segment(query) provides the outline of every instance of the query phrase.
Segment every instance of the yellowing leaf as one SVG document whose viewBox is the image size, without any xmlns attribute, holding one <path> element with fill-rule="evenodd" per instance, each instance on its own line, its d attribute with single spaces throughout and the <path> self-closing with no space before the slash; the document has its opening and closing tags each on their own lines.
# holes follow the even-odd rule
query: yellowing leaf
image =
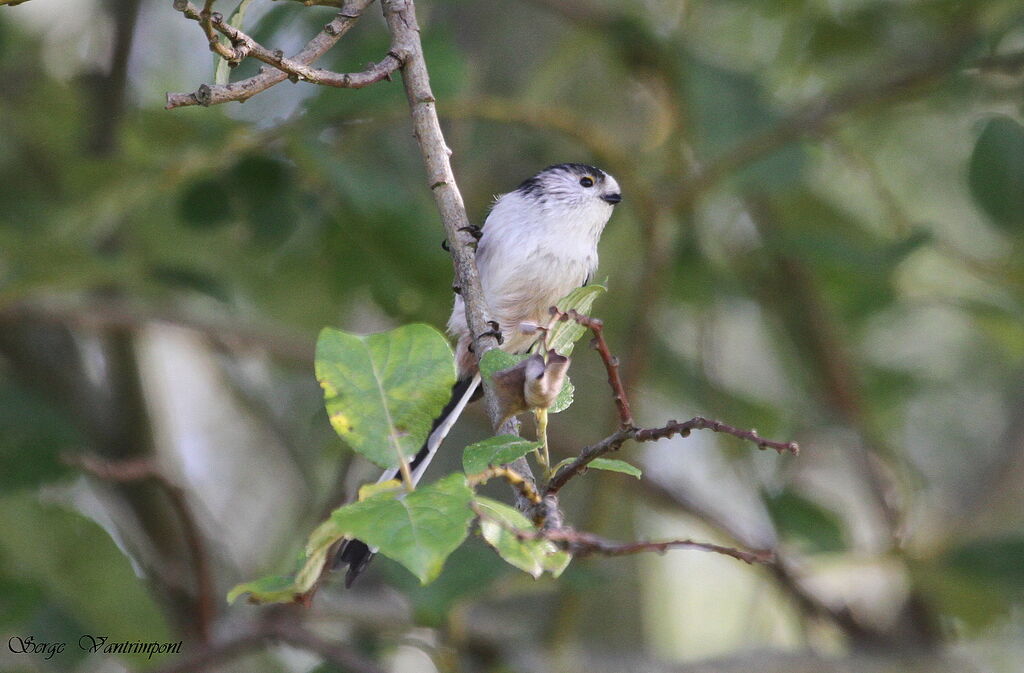
<svg viewBox="0 0 1024 673">
<path fill-rule="evenodd" d="M 555 577 L 560 576 L 571 560 L 571 556 L 549 540 L 529 538 L 516 533 L 532 534 L 536 533 L 536 529 L 526 517 L 514 508 L 493 499 L 477 496 L 474 502 L 480 513 L 480 528 L 482 537 L 510 564 L 538 578 L 546 571 Z"/>
<path fill-rule="evenodd" d="M 324 391 L 328 415 L 335 430 L 356 451 L 383 468 L 398 467 L 400 454 L 408 459 L 417 452 L 429 433 L 432 422 L 447 402 L 455 379 L 454 359 L 449 344 L 443 335 L 429 325 L 411 324 L 387 332 L 361 337 L 330 328 L 322 330 L 317 344 L 316 361 L 316 376 Z"/>
</svg>

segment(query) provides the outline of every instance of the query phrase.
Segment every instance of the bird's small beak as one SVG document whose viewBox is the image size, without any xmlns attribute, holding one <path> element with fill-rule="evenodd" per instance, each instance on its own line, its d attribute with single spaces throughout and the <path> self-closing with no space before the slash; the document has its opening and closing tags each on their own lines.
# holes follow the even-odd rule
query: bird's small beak
<svg viewBox="0 0 1024 673">
<path fill-rule="evenodd" d="M 606 202 L 612 205 L 618 204 L 622 199 L 621 193 L 610 193 L 608 194 L 603 194 L 600 198 Z"/>
</svg>

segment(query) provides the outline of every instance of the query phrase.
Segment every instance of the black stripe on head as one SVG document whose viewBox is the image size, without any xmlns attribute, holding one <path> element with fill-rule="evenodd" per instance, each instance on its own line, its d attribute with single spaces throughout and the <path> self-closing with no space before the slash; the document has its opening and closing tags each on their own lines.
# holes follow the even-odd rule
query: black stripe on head
<svg viewBox="0 0 1024 673">
<path fill-rule="evenodd" d="M 598 168 L 590 165 L 579 163 L 563 163 L 548 166 L 532 177 L 520 183 L 516 190 L 525 195 L 538 195 L 543 192 L 543 180 L 546 175 L 559 172 L 569 173 L 581 177 L 589 175 L 598 180 L 605 178 L 605 172 Z"/>
</svg>

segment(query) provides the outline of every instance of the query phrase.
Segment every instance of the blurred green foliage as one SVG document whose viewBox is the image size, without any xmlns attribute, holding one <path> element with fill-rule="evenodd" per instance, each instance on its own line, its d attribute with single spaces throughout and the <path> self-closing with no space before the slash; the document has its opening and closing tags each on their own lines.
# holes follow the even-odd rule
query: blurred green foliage
<svg viewBox="0 0 1024 673">
<path fill-rule="evenodd" d="M 419 2 L 432 83 L 471 220 L 482 222 L 491 199 L 547 164 L 582 159 L 615 173 L 625 193 L 600 247 L 609 290 L 598 305 L 612 349 L 621 357 L 637 422 L 651 425 L 699 413 L 804 445 L 799 459 L 756 454 L 727 440 L 672 446 L 683 467 L 695 473 L 708 452 L 723 457 L 711 483 L 737 481 L 754 502 L 746 510 L 731 490 L 709 495 L 680 485 L 667 464 L 646 462 L 642 451 L 623 456 L 645 468 L 641 482 L 610 475 L 564 495 L 568 522 L 627 540 L 653 527 L 648 483 L 679 496 L 685 507 L 668 507 L 675 528 L 750 547 L 774 539 L 825 604 L 838 604 L 867 585 L 865 567 L 896 574 L 875 611 L 847 606 L 862 624 L 900 640 L 936 624 L 940 638 L 965 648 L 1020 633 L 1024 375 L 1024 75 L 1019 68 L 976 67 L 980 59 L 1020 53 L 1024 15 L 1017 1 L 572 2 L 595 11 L 584 21 L 554 2 Z M 142 2 L 123 107 L 112 107 L 109 33 L 121 3 L 44 6 L 39 0 L 0 11 L 0 623 L 4 631 L 71 640 L 89 630 L 160 639 L 188 629 L 173 605 L 192 588 L 187 551 L 168 565 L 173 592 L 137 544 L 154 503 L 91 479 L 85 484 L 58 456 L 75 451 L 103 454 L 96 429 L 126 415 L 105 384 L 119 372 L 109 354 L 111 332 L 126 329 L 133 337 L 153 424 L 131 443 L 173 465 L 215 465 L 182 438 L 211 437 L 243 484 L 255 472 L 273 474 L 280 493 L 303 504 L 283 542 L 266 533 L 271 493 L 206 482 L 184 467 L 179 476 L 208 537 L 218 596 L 240 580 L 289 568 L 310 529 L 353 488 L 344 481 L 350 452 L 329 430 L 312 373 L 313 334 L 328 325 L 363 334 L 416 321 L 442 327 L 450 309 L 451 267 L 397 81 L 348 92 L 286 82 L 243 105 L 163 111 L 162 93 L 214 80 L 214 70 L 200 32 L 163 2 Z M 390 652 L 412 623 L 426 626 L 479 670 L 515 669 L 509 649 L 554 645 L 677 656 L 656 634 L 656 608 L 669 600 L 692 630 L 721 627 L 682 654 L 696 658 L 792 644 L 709 612 L 659 584 L 648 561 L 598 560 L 575 564 L 560 580 L 531 581 L 476 542 L 461 547 L 427 588 L 385 560 L 367 578 L 369 597 L 385 583 L 408 601 L 386 625 L 360 624 L 366 652 Z M 249 415 L 169 418 L 149 349 L 153 332 L 177 322 L 201 328 L 224 386 L 208 396 L 238 401 Z M 555 461 L 613 430 L 615 417 L 598 360 L 580 348 L 573 361 L 574 405 L 550 424 Z M 265 45 L 296 45 L 323 25 L 332 9 L 261 1 L 246 10 L 246 29 Z M 341 71 L 356 71 L 388 50 L 384 27 L 373 9 L 320 64 Z M 947 65 L 862 106 L 842 107 L 847 86 L 881 87 L 958 44 Z M 799 645 L 834 651 L 839 626 L 818 615 L 793 626 Z M 719 591 L 723 607 L 735 597 L 726 581 L 667 565 L 670 574 Z M 484 420 L 470 415 L 450 442 L 461 447 L 488 436 Z M 841 109 L 805 134 L 799 114 L 837 100 Z M 115 143 L 106 151 L 91 149 L 101 121 L 115 118 Z M 799 600 L 780 584 L 770 602 L 776 619 Z M 508 632 L 497 646 L 485 628 L 495 614 Z M 271 430 L 222 436 L 215 431 L 232 423 Z M 221 607 L 218 619 L 245 618 L 252 606 Z M 235 537 L 215 524 L 225 518 L 254 534 Z M 316 617 L 349 625 L 354 613 L 315 612 Z M 236 82 L 259 67 L 249 59 L 229 73 Z M 758 144 L 793 122 L 783 143 Z M 742 160 L 706 181 L 739 148 Z M 910 596 L 928 617 L 899 607 Z"/>
</svg>

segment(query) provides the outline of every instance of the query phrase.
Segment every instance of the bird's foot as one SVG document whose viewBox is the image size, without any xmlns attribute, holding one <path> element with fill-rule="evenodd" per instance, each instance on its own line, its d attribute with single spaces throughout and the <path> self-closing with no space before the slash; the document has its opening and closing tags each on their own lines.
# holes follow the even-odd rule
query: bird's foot
<svg viewBox="0 0 1024 673">
<path fill-rule="evenodd" d="M 479 335 L 478 338 L 484 338 L 489 336 L 494 337 L 498 344 L 500 345 L 504 343 L 504 338 L 502 332 L 501 332 L 499 323 L 493 320 L 491 320 L 487 323 L 492 329 Z"/>
<path fill-rule="evenodd" d="M 459 231 L 466 231 L 478 241 L 480 240 L 483 235 L 481 227 L 477 225 L 468 225 L 459 229 Z"/>
</svg>

